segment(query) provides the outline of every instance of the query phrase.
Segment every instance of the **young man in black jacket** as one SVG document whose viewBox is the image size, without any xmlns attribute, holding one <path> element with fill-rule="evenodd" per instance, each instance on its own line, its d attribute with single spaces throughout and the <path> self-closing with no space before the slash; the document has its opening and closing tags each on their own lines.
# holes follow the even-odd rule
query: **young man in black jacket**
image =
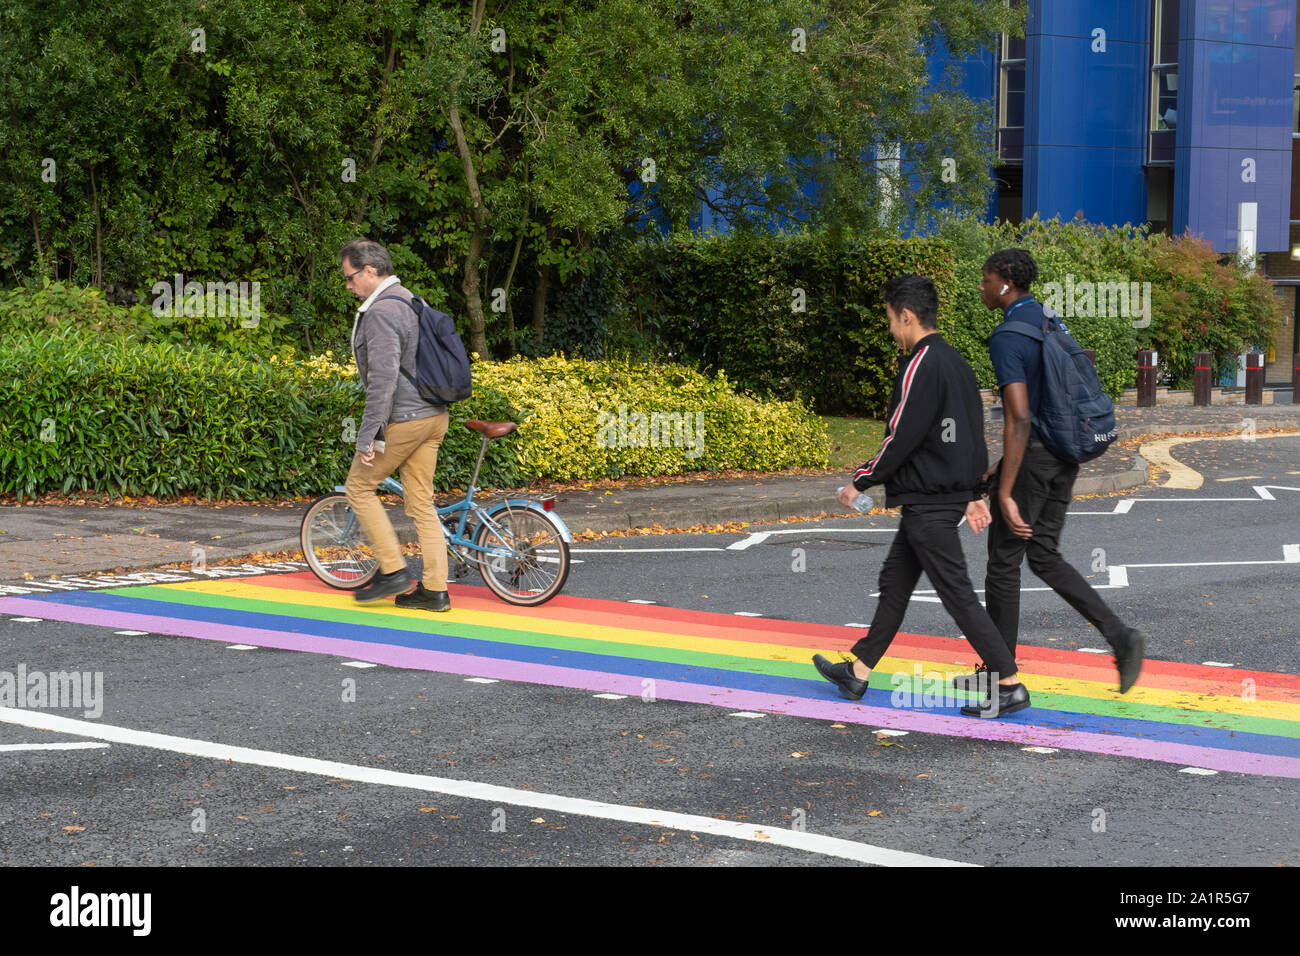
<svg viewBox="0 0 1300 956">
<path fill-rule="evenodd" d="M 870 671 L 884 655 L 902 623 L 909 599 L 923 570 L 933 584 L 943 605 L 989 668 L 988 680 L 999 684 L 995 693 L 990 685 L 985 701 L 960 708 L 964 715 L 994 717 L 1029 707 L 1029 693 L 1018 680 L 1016 662 L 988 614 L 980 604 L 969 580 L 957 528 L 964 514 L 976 534 L 992 520 L 979 490 L 988 457 L 983 432 L 983 408 L 973 370 L 936 330 L 938 298 L 930 279 L 914 275 L 892 278 L 883 290 L 892 337 L 907 354 L 897 377 L 890 404 L 887 431 L 878 454 L 858 470 L 839 496 L 844 505 L 873 485 L 885 484 L 888 507 L 902 507 L 902 520 L 879 574 L 880 599 L 867 634 L 851 648 L 857 660 L 833 664 L 819 654 L 812 659 L 819 672 L 849 700 L 859 700 L 866 692 Z"/>
</svg>

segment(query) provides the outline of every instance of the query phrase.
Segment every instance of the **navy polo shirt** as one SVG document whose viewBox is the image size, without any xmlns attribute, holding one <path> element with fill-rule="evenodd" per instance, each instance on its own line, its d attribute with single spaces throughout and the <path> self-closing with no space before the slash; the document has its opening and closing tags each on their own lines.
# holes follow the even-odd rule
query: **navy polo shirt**
<svg viewBox="0 0 1300 956">
<path fill-rule="evenodd" d="M 1030 415 L 1037 416 L 1043 380 L 1042 367 L 1041 343 L 1026 336 L 1009 332 L 993 334 L 989 343 L 990 355 L 999 389 L 1014 383 L 1026 383 Z M 1042 305 L 1030 294 L 1014 302 L 1005 310 L 1002 324 L 1022 322 L 1040 331 L 1045 318 Z M 1031 424 L 1030 438 L 1039 438 L 1038 429 Z"/>
</svg>

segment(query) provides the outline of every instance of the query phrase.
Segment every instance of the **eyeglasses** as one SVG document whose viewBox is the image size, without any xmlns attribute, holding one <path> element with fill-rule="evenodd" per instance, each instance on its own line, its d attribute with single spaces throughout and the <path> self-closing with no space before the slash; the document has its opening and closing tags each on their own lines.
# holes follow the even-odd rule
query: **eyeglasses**
<svg viewBox="0 0 1300 956">
<path fill-rule="evenodd" d="M 365 267 L 364 265 L 363 267 L 351 273 L 344 273 L 345 279 L 345 283 L 351 282 L 354 277 L 364 271 Z"/>
</svg>

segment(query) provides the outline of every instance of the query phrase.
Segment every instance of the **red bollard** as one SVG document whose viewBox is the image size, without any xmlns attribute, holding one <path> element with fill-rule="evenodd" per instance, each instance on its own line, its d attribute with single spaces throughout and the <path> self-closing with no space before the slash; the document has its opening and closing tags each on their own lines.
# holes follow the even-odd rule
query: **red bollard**
<svg viewBox="0 0 1300 956">
<path fill-rule="evenodd" d="M 1137 407 L 1154 407 L 1156 403 L 1156 353 L 1151 350 L 1138 350 L 1137 357 Z"/>
<path fill-rule="evenodd" d="M 1264 377 L 1264 355 L 1258 351 L 1246 354 L 1246 366 L 1245 405 L 1262 405 L 1262 392 Z"/>
<path fill-rule="evenodd" d="M 1211 404 L 1211 390 L 1212 354 L 1208 352 L 1197 352 L 1196 356 L 1194 374 L 1194 405 L 1201 406 L 1207 406 Z"/>
</svg>

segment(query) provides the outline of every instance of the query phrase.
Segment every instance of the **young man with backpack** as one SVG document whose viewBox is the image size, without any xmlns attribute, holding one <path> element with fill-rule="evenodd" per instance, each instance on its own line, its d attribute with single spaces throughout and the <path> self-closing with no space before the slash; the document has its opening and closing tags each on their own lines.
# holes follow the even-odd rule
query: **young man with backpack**
<svg viewBox="0 0 1300 956">
<path fill-rule="evenodd" d="M 989 347 L 1004 410 L 1003 459 L 986 473 L 994 499 L 985 584 L 987 609 L 1013 657 L 1017 646 L 1022 564 L 1027 554 L 1030 569 L 1099 630 L 1114 652 L 1122 694 L 1137 681 L 1145 653 L 1145 634 L 1124 624 L 1075 568 L 1065 561 L 1058 547 L 1080 462 L 1100 455 L 1116 436 L 1113 407 L 1101 390 L 1091 363 L 1069 336 L 1061 319 L 1043 307 L 1028 291 L 1039 272 L 1027 250 L 1009 249 L 996 252 L 984 262 L 980 294 L 984 306 L 1003 311 L 1003 320 L 990 337 Z M 962 675 L 953 682 L 960 687 L 977 679 L 976 675 Z"/>
<path fill-rule="evenodd" d="M 371 583 L 354 592 L 357 603 L 371 603 L 395 594 L 397 606 L 442 611 L 451 609 L 446 587 L 447 555 L 443 526 L 436 512 L 432 483 L 438 449 L 450 422 L 446 406 L 425 399 L 416 383 L 421 324 L 411 294 L 394 274 L 388 250 L 376 242 L 358 238 L 344 245 L 339 255 L 346 286 L 361 302 L 354 320 L 351 342 L 360 379 L 365 389 L 364 411 L 356 437 L 355 454 L 345 485 L 347 497 L 379 561 L 379 573 Z M 424 559 L 424 577 L 414 591 L 398 539 L 376 493 L 377 484 L 400 468 L 405 511 L 415 522 Z"/>
<path fill-rule="evenodd" d="M 866 694 L 870 672 L 884 655 L 902 623 L 908 603 L 922 572 L 929 577 L 944 607 L 991 670 L 972 688 L 983 693 L 983 700 L 960 708 L 965 716 L 992 717 L 1011 714 L 1030 706 L 1029 694 L 1016 675 L 1015 655 L 1008 653 L 996 626 L 978 601 L 968 575 L 958 531 L 963 515 L 977 534 L 991 521 L 979 489 L 987 460 L 982 407 L 975 375 L 964 359 L 936 330 L 938 296 L 932 281 L 917 274 L 890 279 L 883 292 L 891 336 L 907 355 L 901 364 L 890 403 L 887 431 L 878 454 L 858 469 L 839 497 L 848 506 L 856 495 L 874 485 L 884 484 L 889 507 L 901 507 L 901 522 L 879 574 L 880 599 L 867 634 L 851 648 L 856 660 L 833 663 L 821 655 L 813 655 L 814 666 L 848 700 L 859 700 Z"/>
</svg>

